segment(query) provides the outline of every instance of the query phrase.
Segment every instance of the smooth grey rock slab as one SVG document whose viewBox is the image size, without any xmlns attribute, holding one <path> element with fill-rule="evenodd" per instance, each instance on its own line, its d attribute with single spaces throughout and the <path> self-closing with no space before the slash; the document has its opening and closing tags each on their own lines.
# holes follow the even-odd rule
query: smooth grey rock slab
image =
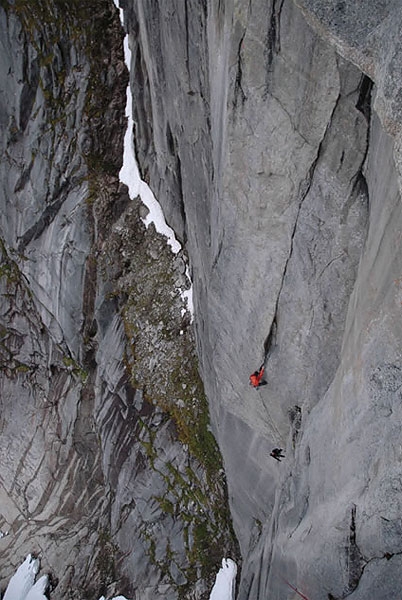
<svg viewBox="0 0 402 600">
<path fill-rule="evenodd" d="M 140 165 L 189 251 L 194 284 L 198 349 L 216 435 L 224 457 L 234 524 L 244 558 L 239 598 L 284 598 L 294 594 L 283 577 L 309 597 L 360 597 L 359 580 L 366 591 L 365 575 L 388 571 L 391 583 L 397 576 L 391 561 L 381 557 L 399 551 L 399 523 L 390 515 L 399 510 L 397 471 L 399 460 L 397 436 L 399 375 L 400 185 L 400 3 L 313 2 L 309 1 L 209 3 L 205 20 L 196 9 L 184 30 L 190 40 L 197 21 L 199 75 L 194 95 L 188 99 L 194 54 L 172 36 L 184 21 L 183 8 L 171 1 L 166 7 L 166 19 L 155 5 L 149 13 L 141 0 L 128 6 L 128 21 L 135 58 L 133 65 L 133 92 L 138 101 L 135 118 L 139 134 L 137 145 Z M 267 385 L 256 391 L 248 387 L 248 376 L 261 362 L 268 349 Z M 285 447 L 286 458 L 280 465 L 265 457 L 273 446 Z M 146 118 L 143 100 L 152 108 L 152 119 Z M 392 597 L 391 584 L 378 597 Z M 386 495 L 390 513 L 382 515 Z M 209 77 L 205 77 L 207 47 Z M 188 58 L 188 73 L 181 67 Z"/>
</svg>

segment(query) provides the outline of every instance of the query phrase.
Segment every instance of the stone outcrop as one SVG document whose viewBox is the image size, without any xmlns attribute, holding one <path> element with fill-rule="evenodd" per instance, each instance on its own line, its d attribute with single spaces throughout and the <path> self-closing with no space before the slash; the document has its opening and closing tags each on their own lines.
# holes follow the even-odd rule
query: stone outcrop
<svg viewBox="0 0 402 600">
<path fill-rule="evenodd" d="M 142 224 L 139 201 L 129 199 L 126 187 L 118 182 L 126 123 L 124 115 L 128 75 L 123 58 L 123 31 L 115 5 L 107 0 L 65 3 L 49 0 L 30 3 L 2 1 L 0 9 L 0 76 L 3 83 L 0 98 L 1 161 L 0 284 L 1 303 L 0 356 L 1 467 L 0 472 L 0 582 L 1 590 L 28 552 L 40 557 L 42 570 L 50 574 L 51 597 L 96 599 L 123 593 L 129 598 L 207 598 L 223 551 L 237 555 L 227 506 L 225 478 L 217 445 L 210 431 L 207 403 L 198 371 L 193 329 L 180 290 L 187 286 L 185 253 L 172 255 L 164 237 Z"/>
<path fill-rule="evenodd" d="M 130 83 L 134 99 L 135 145 L 142 177 L 149 183 L 185 250 L 174 257 L 162 237 L 142 224 L 139 201 L 131 201 L 118 179 L 122 153 L 126 74 L 117 8 L 107 0 L 74 3 L 71 11 L 55 0 L 29 3 L 0 1 L 0 56 L 1 246 L 0 408 L 1 412 L 0 532 L 1 587 L 27 553 L 40 554 L 43 569 L 51 573 L 55 597 L 91 599 L 123 593 L 129 598 L 206 598 L 222 555 L 239 559 L 231 531 L 222 463 L 209 427 L 207 402 L 226 473 L 231 516 L 241 552 L 238 600 L 294 597 L 297 590 L 308 598 L 397 600 L 400 596 L 401 542 L 400 430 L 402 263 L 401 252 L 401 6 L 396 0 L 362 4 L 346 0 L 123 1 L 122 5 L 132 53 Z M 195 332 L 178 290 L 185 285 L 188 260 L 194 286 Z M 267 386 L 252 390 L 247 379 L 265 357 Z M 268 456 L 273 447 L 284 447 L 285 458 L 280 464 Z"/>
<path fill-rule="evenodd" d="M 368 6 L 352 2 L 278 1 L 183 3 L 170 0 L 161 6 L 137 0 L 126 3 L 126 16 L 133 49 L 132 80 L 139 164 L 189 253 L 195 290 L 197 344 L 215 432 L 223 455 L 228 480 L 232 514 L 244 561 L 238 599 L 289 596 L 292 585 L 311 598 L 397 598 L 400 594 L 400 436 L 399 431 L 400 345 L 400 281 L 402 269 L 400 250 L 401 86 L 400 3 L 391 1 Z M 267 353 L 267 385 L 256 392 L 248 387 L 248 377 Z M 268 457 L 273 446 L 285 447 L 286 459 L 280 465 Z"/>
</svg>

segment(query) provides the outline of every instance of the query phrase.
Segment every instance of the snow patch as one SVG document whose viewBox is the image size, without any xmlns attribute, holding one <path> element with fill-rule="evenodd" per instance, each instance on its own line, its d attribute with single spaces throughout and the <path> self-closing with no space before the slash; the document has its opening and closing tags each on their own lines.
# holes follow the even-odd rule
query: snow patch
<svg viewBox="0 0 402 600">
<path fill-rule="evenodd" d="M 229 558 L 227 559 L 223 558 L 222 561 L 222 566 L 217 574 L 215 583 L 210 595 L 210 600 L 234 600 L 235 594 L 235 582 L 237 571 L 237 567 L 235 562 Z"/>
<path fill-rule="evenodd" d="M 47 600 L 45 593 L 48 586 L 48 576 L 44 575 L 35 582 L 40 566 L 40 560 L 29 554 L 11 578 L 2 600 Z M 210 595 L 210 600 L 234 600 L 235 592 L 235 582 L 237 571 L 237 567 L 235 562 L 229 558 L 222 560 L 222 566 L 217 574 L 215 583 Z M 120 595 L 113 598 L 112 600 L 129 600 L 125 597 Z M 99 600 L 106 600 L 103 595 Z"/>
<path fill-rule="evenodd" d="M 157 232 L 165 236 L 174 254 L 176 254 L 182 249 L 181 245 L 176 238 L 174 231 L 167 224 L 161 207 L 148 185 L 141 180 L 135 156 L 133 137 L 132 98 L 130 84 L 127 85 L 127 99 L 125 112 L 127 119 L 127 128 L 124 139 L 123 165 L 120 171 L 119 176 L 121 182 L 127 185 L 130 198 L 133 199 L 139 196 L 149 211 L 148 215 L 142 219 L 147 229 L 152 222 Z M 187 304 L 187 308 L 193 318 L 194 312 L 192 285 L 189 290 L 181 290 L 181 295 L 183 299 Z M 129 47 L 128 36 L 127 34 L 124 39 L 124 50 L 125 62 L 130 73 L 131 57 L 131 51 Z M 124 21 L 123 10 L 120 8 L 118 0 L 114 0 L 115 5 L 119 10 L 121 23 L 124 25 Z M 186 274 L 191 284 L 191 279 L 188 266 L 186 270 Z"/>
<path fill-rule="evenodd" d="M 25 599 L 26 600 L 47 600 L 47 597 L 45 596 L 45 592 L 48 586 L 48 576 L 44 575 L 37 581 L 29 591 Z"/>
<path fill-rule="evenodd" d="M 139 170 L 136 162 L 133 139 L 132 98 L 130 86 L 128 83 L 127 90 L 127 99 L 125 113 L 128 120 L 124 143 L 123 164 L 119 176 L 121 181 L 126 184 L 129 190 L 129 195 L 131 199 L 140 196 L 142 201 L 147 207 L 149 212 L 146 218 L 142 219 L 147 228 L 153 222 L 158 232 L 167 237 L 168 243 L 171 246 L 173 253 L 178 253 L 181 249 L 181 245 L 176 238 L 173 230 L 167 224 L 161 206 L 154 196 L 148 185 L 140 179 Z M 124 39 L 124 53 L 126 66 L 130 72 L 131 58 L 131 51 L 129 47 L 128 36 L 127 34 Z M 123 16 L 123 11 L 119 6 L 117 0 L 115 0 L 115 5 L 119 8 L 121 21 L 124 25 Z"/>
<path fill-rule="evenodd" d="M 128 120 L 124 141 L 123 165 L 119 173 L 120 181 L 126 184 L 129 190 L 129 195 L 132 200 L 139 195 L 142 201 L 148 209 L 150 213 L 142 220 L 147 228 L 152 223 L 154 223 L 156 231 L 165 236 L 171 248 L 173 253 L 177 254 L 181 249 L 181 245 L 176 238 L 173 230 L 167 224 L 161 206 L 154 196 L 148 185 L 140 179 L 138 167 L 136 162 L 133 141 L 132 96 L 129 84 L 127 88 L 126 116 Z M 128 44 L 128 36 L 125 36 L 124 44 L 125 61 L 129 69 L 131 59 L 131 51 Z"/>
<path fill-rule="evenodd" d="M 25 560 L 20 566 L 10 580 L 4 596 L 2 600 L 46 600 L 44 593 L 48 585 L 48 579 L 47 575 L 42 576 L 35 584 L 36 576 L 39 570 L 40 562 L 38 558 L 33 558 L 30 553 Z"/>
<path fill-rule="evenodd" d="M 119 595 L 119 596 L 113 598 L 110 600 L 128 600 L 123 596 Z M 106 600 L 104 596 L 103 596 L 98 600 Z"/>
<path fill-rule="evenodd" d="M 3 600 L 47 600 L 45 593 L 48 586 L 48 575 L 42 576 L 34 583 L 40 567 L 40 562 L 38 558 L 34 558 L 30 553 L 25 560 L 20 566 L 11 578 L 4 595 Z M 111 600 L 128 600 L 123 596 L 119 595 Z M 98 600 L 105 600 L 104 595 Z"/>
</svg>

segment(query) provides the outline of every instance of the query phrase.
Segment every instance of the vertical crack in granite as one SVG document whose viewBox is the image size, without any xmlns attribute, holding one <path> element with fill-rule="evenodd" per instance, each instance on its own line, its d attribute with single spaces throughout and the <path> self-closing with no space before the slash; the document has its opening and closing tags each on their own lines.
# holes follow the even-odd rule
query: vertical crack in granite
<svg viewBox="0 0 402 600">
<path fill-rule="evenodd" d="M 270 81 L 273 67 L 274 57 L 276 55 L 280 52 L 280 26 L 281 14 L 284 2 L 284 0 L 272 0 L 271 12 L 268 16 L 268 29 L 264 51 L 264 54 L 266 58 L 266 65 L 265 86 L 263 98 L 267 98 L 270 91 Z"/>
<path fill-rule="evenodd" d="M 134 148 L 138 167 L 141 177 L 144 181 L 149 183 L 149 166 L 143 166 L 148 164 L 148 157 L 154 155 L 153 138 L 153 107 L 149 85 L 149 77 L 145 60 L 144 59 L 140 40 L 135 37 L 135 46 L 133 52 L 134 63 L 133 67 L 135 86 L 137 91 L 136 95 L 134 123 Z M 139 24 L 136 18 L 132 29 L 133 35 L 139 31 Z"/>
<path fill-rule="evenodd" d="M 24 132 L 28 124 L 29 119 L 31 115 L 40 79 L 39 57 L 31 58 L 28 44 L 25 40 L 24 47 L 24 54 L 25 60 L 23 66 L 23 72 L 22 77 L 23 85 L 21 93 L 19 119 L 19 125 L 21 133 Z"/>
<path fill-rule="evenodd" d="M 179 239 L 183 246 L 187 241 L 187 223 L 186 210 L 184 202 L 184 196 L 180 152 L 176 137 L 173 136 L 169 121 L 166 125 L 166 135 L 167 147 L 172 161 L 174 165 L 174 172 L 177 179 L 177 187 L 176 194 L 179 207 L 182 224 L 182 233 L 183 239 Z"/>
<path fill-rule="evenodd" d="M 373 83 L 371 79 L 366 75 L 362 75 L 361 81 L 359 87 L 359 96 L 356 104 L 356 108 L 362 112 L 366 118 L 368 122 L 370 122 L 371 114 L 372 92 L 373 87 Z"/>
<path fill-rule="evenodd" d="M 367 122 L 367 127 L 365 151 L 362 159 L 361 164 L 354 177 L 355 181 L 354 180 L 353 190 L 356 194 L 360 193 L 368 199 L 369 198 L 367 182 L 364 175 L 364 169 L 366 164 L 367 156 L 369 150 L 370 132 L 372 112 L 372 96 L 373 84 L 372 80 L 363 74 L 359 85 L 358 96 L 356 107 L 364 116 Z M 339 167 L 342 168 L 342 162 Z"/>
<path fill-rule="evenodd" d="M 264 352 L 265 360 L 267 359 L 272 347 L 276 344 L 276 340 L 277 320 L 276 319 L 277 308 L 279 299 L 279 295 L 277 299 L 273 320 L 270 327 L 269 332 L 264 342 Z"/>
<path fill-rule="evenodd" d="M 315 157 L 309 169 L 310 177 L 306 177 L 300 186 L 299 195 L 302 201 L 299 205 L 291 238 L 291 248 L 281 282 L 281 292 L 276 304 L 275 318 L 266 341 L 266 350 L 270 347 L 271 361 L 267 376 L 269 387 L 265 388 L 270 392 L 267 406 L 271 406 L 282 390 L 286 390 L 286 399 L 271 410 L 277 412 L 299 404 L 308 425 L 310 407 L 325 397 L 339 366 L 340 351 L 348 304 L 356 279 L 364 241 L 367 235 L 367 188 L 362 173 L 367 159 L 367 121 L 354 109 L 359 92 L 355 82 L 361 75 L 353 68 L 340 64 L 341 88 Z M 296 489 L 288 496 L 290 507 L 294 506 L 289 515 L 284 514 L 281 527 L 285 532 L 278 542 L 278 551 L 285 535 L 291 548 L 297 548 L 301 537 L 310 535 L 312 505 L 314 506 L 314 492 L 303 483 L 298 488 L 295 482 Z M 299 463 L 299 450 L 296 446 L 303 445 L 303 438 L 292 429 L 287 438 L 287 459 L 291 459 L 290 447 L 294 447 L 297 466 L 292 471 L 292 480 L 307 480 Z M 314 336 L 329 341 L 333 333 L 331 322 L 336 319 L 336 329 L 342 334 L 326 359 L 326 349 L 316 350 Z M 345 297 L 335 301 L 328 284 L 335 276 L 344 282 Z M 305 385 L 307 373 L 312 373 L 322 359 L 323 368 L 317 379 L 320 387 Z M 291 381 L 298 364 L 290 357 L 305 347 L 305 355 L 300 359 L 300 376 L 293 388 Z M 323 324 L 330 323 L 331 332 L 320 334 L 316 327 L 322 318 L 319 313 L 321 306 L 323 310 Z M 351 132 L 346 144 L 339 143 L 342 128 L 349 127 Z M 337 242 L 327 226 L 332 222 L 333 231 L 344 231 Z M 292 558 L 277 557 L 275 553 L 274 561 L 292 563 Z M 288 324 L 299 312 L 294 330 Z M 252 569 L 257 568 L 251 555 L 248 560 Z M 274 351 L 273 340 L 279 337 L 278 347 Z M 315 357 L 315 365 L 309 366 L 310 355 Z M 307 280 L 312 288 L 301 291 Z M 312 314 L 302 312 L 312 304 Z M 284 363 L 286 372 L 282 379 L 280 374 Z M 272 589 L 276 589 L 278 583 L 271 581 Z M 306 335 L 305 346 L 301 340 Z M 328 180 L 332 186 L 325 187 Z M 303 275 L 298 278 L 297 271 Z M 305 454 L 300 447 L 301 456 Z"/>
<path fill-rule="evenodd" d="M 356 505 L 353 505 L 351 509 L 349 533 L 349 537 L 348 544 L 345 549 L 346 555 L 346 560 L 348 579 L 347 587 L 345 591 L 345 598 L 357 587 L 363 571 L 364 566 L 366 562 L 363 557 L 357 544 L 356 531 Z"/>
<path fill-rule="evenodd" d="M 58 214 L 68 195 L 68 191 L 66 189 L 63 193 L 63 188 L 67 187 L 67 182 L 65 182 L 59 190 L 56 197 L 45 209 L 38 219 L 23 235 L 19 240 L 17 249 L 20 254 L 23 254 L 28 245 L 33 241 L 38 239 L 50 225 Z"/>
<path fill-rule="evenodd" d="M 135 0 L 125 10 L 133 53 L 133 87 L 138 166 L 164 204 L 167 218 L 187 242 L 195 283 L 198 343 L 214 423 L 225 458 L 233 516 L 244 554 L 239 600 L 286 596 L 280 573 L 309 597 L 396 600 L 402 566 L 400 547 L 401 489 L 398 454 L 401 418 L 399 384 L 401 278 L 400 131 L 400 39 L 401 7 L 393 0 L 368 7 L 346 2 L 299 0 L 303 14 L 291 0 L 252 1 L 207 3 L 168 1 L 166 5 Z M 126 79 L 119 40 L 111 57 L 101 43 L 111 38 L 111 2 L 92 0 L 65 15 L 62 3 L 48 0 L 30 4 L 1 0 L 2 80 L 0 127 L 3 164 L 0 221 L 5 252 L 0 263 L 1 316 L 0 337 L 1 434 L 10 442 L 1 451 L 0 527 L 11 531 L 0 547 L 5 579 L 18 556 L 30 549 L 33 538 L 45 557 L 45 569 L 61 573 L 55 594 L 97 600 L 100 594 L 174 600 L 184 595 L 206 598 L 222 552 L 237 552 L 231 536 L 224 484 L 207 417 L 206 398 L 201 394 L 188 318 L 173 291 L 183 284 L 185 257 L 167 258 L 162 239 L 142 227 L 138 206 L 118 183 Z M 263 343 L 270 362 L 268 384 L 256 392 L 247 388 L 247 375 Z M 274 443 L 284 445 L 286 458 L 281 465 L 267 458 Z M 65 568 L 55 549 L 70 557 Z M 164 299 L 162 288 L 171 292 L 171 304 Z M 307 27 L 304 17 L 314 24 L 316 34 Z M 384 381 L 392 370 L 391 390 Z"/>
<path fill-rule="evenodd" d="M 179 191 L 179 199 L 180 213 L 183 225 L 183 238 L 181 241 L 182 244 L 185 245 L 187 241 L 187 222 L 186 211 L 185 207 L 183 190 L 182 173 L 181 162 L 180 157 L 178 152 L 176 155 L 176 164 L 177 166 L 176 171 L 178 183 Z"/>
<path fill-rule="evenodd" d="M 235 80 L 234 88 L 233 111 L 235 115 L 238 109 L 239 98 L 242 107 L 247 98 L 242 86 L 242 73 L 243 69 L 242 64 L 242 48 L 246 32 L 244 31 L 240 39 L 237 52 L 237 66 Z"/>
<path fill-rule="evenodd" d="M 252 0 L 248 0 L 248 4 L 246 10 L 245 25 L 242 26 L 242 30 L 236 51 L 236 61 L 234 82 L 234 86 L 232 106 L 233 117 L 235 120 L 239 107 L 243 107 L 247 99 L 247 95 L 243 88 L 243 47 L 247 33 L 247 29 L 252 9 Z"/>
<path fill-rule="evenodd" d="M 352 73 L 341 62 L 338 66 L 341 82 L 341 88 L 308 175 L 301 184 L 299 194 L 301 198 L 291 237 L 290 249 L 285 266 L 275 310 L 271 339 L 274 330 L 282 348 L 276 347 L 274 363 L 271 367 L 277 368 L 279 356 L 286 355 L 286 343 L 292 345 L 291 335 L 285 333 L 289 326 L 286 320 L 291 302 L 288 296 L 295 273 L 294 261 L 301 261 L 304 276 L 312 276 L 311 299 L 306 299 L 306 306 L 311 306 L 303 325 L 301 318 L 298 328 L 306 339 L 306 350 L 312 346 L 313 324 L 321 322 L 330 330 L 334 329 L 332 322 L 336 318 L 339 330 L 337 346 L 333 345 L 333 352 L 326 358 L 324 348 L 320 354 L 320 360 L 316 362 L 317 374 L 325 375 L 316 391 L 306 387 L 306 413 L 320 398 L 324 397 L 332 382 L 338 365 L 335 356 L 339 356 L 341 345 L 341 328 L 345 326 L 347 303 L 357 275 L 357 267 L 367 233 L 368 190 L 363 174 L 366 162 L 368 143 L 368 123 L 352 109 L 359 96 L 359 89 L 353 84 Z M 329 294 L 330 273 L 344 272 L 348 283 L 344 299 L 334 300 Z M 340 124 L 348 120 L 355 133 L 357 153 L 348 144 L 346 150 L 335 145 Z M 335 188 L 333 199 L 325 194 L 322 182 L 329 165 L 337 175 L 341 186 L 346 186 L 344 191 L 340 192 Z M 326 220 L 339 219 L 339 227 L 344 228 L 345 234 L 340 234 L 341 244 L 327 232 Z M 334 239 L 333 250 L 328 247 L 321 252 L 316 252 L 321 234 L 329 241 Z M 357 234 L 348 233 L 349 221 L 359 215 Z M 295 387 L 293 402 L 290 393 L 288 406 L 303 404 Z M 315 214 L 319 215 L 316 226 L 317 231 L 312 240 L 310 219 L 316 219 Z M 314 202 L 322 197 L 321 209 L 314 208 Z M 273 348 L 268 336 L 266 346 Z M 345 269 L 350 260 L 350 272 Z M 348 110 L 352 111 L 350 117 L 346 117 Z M 306 359 L 301 359 L 300 364 L 305 363 Z M 304 377 L 300 372 L 300 381 Z"/>
<path fill-rule="evenodd" d="M 219 241 L 217 250 L 211 266 L 211 273 L 216 268 L 221 255 L 222 251 L 224 247 L 224 238 L 225 232 L 223 228 Z"/>
<path fill-rule="evenodd" d="M 318 146 L 316 155 L 312 163 L 304 180 L 300 183 L 298 195 L 297 210 L 293 225 L 293 228 L 290 237 L 289 250 L 285 262 L 275 306 L 274 315 L 269 331 L 264 343 L 265 359 L 267 359 L 275 341 L 278 325 L 278 309 L 287 273 L 288 265 L 293 253 L 293 246 L 299 217 L 303 203 L 307 196 L 311 188 L 315 170 L 321 154 L 326 135 L 330 128 L 332 119 L 339 101 L 340 95 L 335 104 L 322 139 Z"/>
<path fill-rule="evenodd" d="M 188 7 L 188 3 L 186 0 L 184 3 L 184 16 L 185 22 L 186 54 L 186 63 L 187 73 L 189 84 L 189 89 L 192 90 L 191 80 L 190 57 L 190 43 L 189 22 Z"/>
</svg>

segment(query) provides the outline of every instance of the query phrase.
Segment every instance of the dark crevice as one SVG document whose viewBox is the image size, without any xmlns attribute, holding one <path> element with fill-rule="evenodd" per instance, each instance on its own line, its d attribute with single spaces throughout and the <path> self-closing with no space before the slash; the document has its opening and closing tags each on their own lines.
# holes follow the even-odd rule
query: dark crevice
<svg viewBox="0 0 402 600">
<path fill-rule="evenodd" d="M 264 54 L 266 57 L 266 75 L 265 88 L 263 97 L 266 98 L 269 91 L 269 85 L 274 56 L 280 52 L 280 21 L 282 9 L 285 0 L 273 0 L 271 13 L 269 16 L 267 37 L 266 40 L 266 45 L 264 50 Z"/>
<path fill-rule="evenodd" d="M 266 359 L 270 351 L 271 347 L 276 341 L 276 331 L 277 327 L 276 316 L 276 309 L 275 311 L 275 315 L 270 328 L 268 335 L 265 340 L 264 345 L 264 353 L 265 359 Z"/>
<path fill-rule="evenodd" d="M 17 248 L 19 253 L 23 253 L 29 243 L 39 238 L 45 230 L 52 222 L 56 216 L 60 208 L 64 202 L 70 190 L 64 190 L 68 182 L 64 182 L 60 188 L 58 198 L 51 204 L 47 206 L 40 217 L 32 227 L 30 227 L 20 239 Z"/>
<path fill-rule="evenodd" d="M 40 67 L 38 58 L 31 60 L 30 58 L 29 45 L 24 35 L 23 59 L 22 57 L 23 86 L 21 92 L 19 115 L 19 128 L 21 132 L 24 132 L 29 121 L 35 100 L 40 77 Z"/>
<path fill-rule="evenodd" d="M 361 577 L 368 562 L 363 556 L 357 544 L 356 533 L 356 505 L 353 503 L 351 510 L 351 515 L 350 519 L 348 543 L 345 547 L 346 561 L 346 566 L 348 578 L 348 582 L 341 596 L 337 597 L 330 593 L 327 596 L 328 600 L 344 600 L 355 591 L 359 584 Z"/>
<path fill-rule="evenodd" d="M 369 197 L 368 185 L 365 177 L 362 172 L 363 167 L 365 162 L 365 156 L 358 172 L 356 173 L 351 192 L 351 197 L 355 198 L 355 197 L 359 195 L 363 196 L 367 198 Z"/>
<path fill-rule="evenodd" d="M 187 222 L 185 208 L 183 187 L 181 162 L 179 154 L 177 141 L 173 134 L 169 123 L 166 124 L 166 134 L 167 148 L 170 155 L 174 160 L 174 165 L 173 169 L 176 177 L 177 187 L 177 192 L 173 196 L 178 199 L 178 206 L 183 226 L 183 239 L 179 241 L 185 244 L 187 240 L 186 230 L 187 226 Z"/>
<path fill-rule="evenodd" d="M 348 582 L 341 596 L 342 600 L 346 598 L 357 588 L 365 567 L 368 561 L 363 556 L 357 544 L 356 533 L 356 505 L 352 504 L 349 530 L 349 536 L 348 543 L 345 547 L 346 560 L 347 566 Z M 333 596 L 332 596 L 333 600 L 338 600 Z"/>
<path fill-rule="evenodd" d="M 269 23 L 267 37 L 266 49 L 265 49 L 267 60 L 267 67 L 268 71 L 271 69 L 274 55 L 280 52 L 280 38 L 279 34 L 280 24 L 280 17 L 284 0 L 279 1 L 277 0 L 273 0 L 271 13 L 269 19 Z"/>
<path fill-rule="evenodd" d="M 240 40 L 238 48 L 237 57 L 237 69 L 235 82 L 234 93 L 233 108 L 235 112 L 238 106 L 239 98 L 242 106 L 247 98 L 242 86 L 242 47 L 245 35 L 245 31 Z"/>
<path fill-rule="evenodd" d="M 295 236 L 299 218 L 302 206 L 311 188 L 314 174 L 317 164 L 321 156 L 324 147 L 327 134 L 331 126 L 332 120 L 340 99 L 340 95 L 338 95 L 324 134 L 322 139 L 318 147 L 316 155 L 310 167 L 304 180 L 300 183 L 298 195 L 299 199 L 296 217 L 294 222 L 290 240 L 290 248 L 288 256 L 286 260 L 283 272 L 282 279 L 276 301 L 273 319 L 269 331 L 268 335 L 264 343 L 265 359 L 265 364 L 274 342 L 276 339 L 276 334 L 279 323 L 278 312 L 279 304 L 287 273 L 289 262 L 292 256 Z"/>
<path fill-rule="evenodd" d="M 223 230 L 221 238 L 218 245 L 218 249 L 215 257 L 212 264 L 212 271 L 216 266 L 217 264 L 221 254 L 223 248 L 224 230 Z"/>
<path fill-rule="evenodd" d="M 368 122 L 370 121 L 371 113 L 371 98 L 373 83 L 371 79 L 363 74 L 359 86 L 359 96 L 356 104 L 356 108 L 365 116 Z"/>
<path fill-rule="evenodd" d="M 135 84 L 136 90 L 132 92 L 136 100 L 133 106 L 133 124 L 134 134 L 132 139 L 135 157 L 142 180 L 148 183 L 149 179 L 148 172 L 148 168 L 144 166 L 144 160 L 148 157 L 154 154 L 152 122 L 153 124 L 153 107 L 152 103 L 146 64 L 143 59 L 139 41 L 136 46 L 135 63 L 133 70 L 135 73 Z"/>
<path fill-rule="evenodd" d="M 381 556 L 375 556 L 369 559 L 364 559 L 362 566 L 360 575 L 357 584 L 354 589 L 344 595 L 340 597 L 335 596 L 328 592 L 328 600 L 347 600 L 354 592 L 357 588 L 367 566 L 374 561 L 384 560 L 388 561 L 395 556 L 402 556 L 402 551 L 392 553 L 386 552 Z"/>
<path fill-rule="evenodd" d="M 95 305 L 97 286 L 97 263 L 96 254 L 93 249 L 87 258 L 84 273 L 84 278 L 82 310 L 83 314 L 82 337 L 84 341 L 84 349 L 83 364 L 86 370 L 90 372 L 96 369 L 97 364 L 95 356 L 97 348 L 94 340 L 98 327 L 95 317 Z M 90 226 L 93 239 L 94 239 L 94 221 L 90 221 Z"/>
<path fill-rule="evenodd" d="M 190 89 L 191 89 L 191 85 L 190 62 L 190 55 L 189 48 L 190 44 L 189 29 L 189 20 L 188 11 L 187 0 L 185 0 L 184 4 L 185 18 L 185 24 L 186 46 L 186 64 L 188 76 L 188 80 Z"/>
<path fill-rule="evenodd" d="M 340 157 L 339 165 L 337 171 L 338 174 L 340 172 L 344 162 L 345 155 L 345 151 L 343 150 L 341 154 L 341 159 Z"/>
<path fill-rule="evenodd" d="M 173 157 L 175 154 L 176 148 L 175 150 L 175 145 L 171 129 L 169 123 L 167 123 L 166 130 L 166 136 L 167 144 L 169 152 Z"/>
<path fill-rule="evenodd" d="M 362 182 L 364 179 L 365 192 L 368 199 L 368 187 L 363 174 L 363 170 L 365 165 L 369 147 L 371 115 L 371 94 L 373 83 L 367 76 L 363 76 L 359 88 L 359 98 L 356 104 L 356 108 L 367 118 L 367 129 L 365 151 L 363 159 L 362 159 L 360 168 L 356 174 L 353 186 L 353 192 L 359 185 L 360 189 L 363 184 Z"/>
<path fill-rule="evenodd" d="M 178 153 L 177 152 L 176 161 L 176 169 L 178 185 L 178 194 L 180 214 L 182 220 L 183 226 L 183 240 L 181 240 L 182 244 L 185 245 L 187 240 L 187 221 L 185 207 L 183 189 L 182 174 L 181 161 Z"/>
<path fill-rule="evenodd" d="M 363 113 L 367 120 L 367 127 L 365 151 L 359 168 L 352 180 L 351 198 L 355 198 L 359 195 L 367 199 L 367 203 L 369 204 L 369 191 L 367 182 L 363 172 L 365 167 L 367 157 L 369 148 L 370 135 L 371 113 L 371 94 L 373 83 L 368 77 L 363 76 L 360 85 L 359 99 L 355 107 Z"/>
<path fill-rule="evenodd" d="M 243 60 L 242 56 L 243 46 L 246 34 L 247 28 L 247 24 L 241 36 L 238 47 L 237 54 L 237 67 L 234 88 L 233 110 L 235 117 L 239 102 L 239 98 L 241 102 L 241 106 L 243 106 L 248 97 L 244 91 L 242 79 L 243 77 Z M 248 20 L 250 16 L 252 7 L 252 0 L 249 0 L 247 11 L 248 12 L 247 19 Z"/>
<path fill-rule="evenodd" d="M 33 158 L 28 166 L 28 167 L 23 170 L 15 185 L 14 189 L 14 193 L 16 193 L 24 189 L 30 178 L 30 176 L 34 163 L 34 162 Z"/>
</svg>

